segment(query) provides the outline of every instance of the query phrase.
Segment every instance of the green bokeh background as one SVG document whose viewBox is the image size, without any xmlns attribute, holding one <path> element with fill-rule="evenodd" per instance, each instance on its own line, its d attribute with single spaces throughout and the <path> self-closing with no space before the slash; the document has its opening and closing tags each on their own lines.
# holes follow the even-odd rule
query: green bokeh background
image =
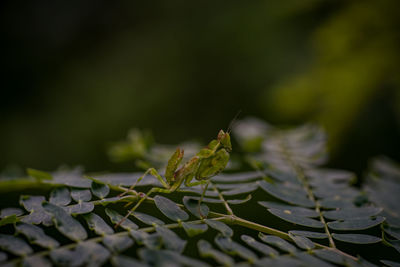
<svg viewBox="0 0 400 267">
<path fill-rule="evenodd" d="M 49 170 L 56 169 L 60 164 L 83 165 L 88 171 L 119 170 L 120 166 L 110 163 L 105 152 L 109 143 L 124 138 L 128 130 L 133 127 L 150 129 L 159 143 L 177 143 L 191 138 L 206 142 L 215 136 L 219 129 L 226 128 L 239 109 L 242 117 L 256 116 L 278 125 L 293 125 L 310 121 L 320 123 L 328 132 L 332 166 L 350 169 L 362 173 L 371 157 L 382 153 L 400 161 L 400 20 L 398 0 L 335 1 L 299 0 L 279 1 L 109 1 L 101 0 L 79 1 L 47 1 L 37 2 L 1 1 L 0 8 L 1 86 L 0 125 L 0 169 L 12 169 L 14 165 Z"/>
</svg>

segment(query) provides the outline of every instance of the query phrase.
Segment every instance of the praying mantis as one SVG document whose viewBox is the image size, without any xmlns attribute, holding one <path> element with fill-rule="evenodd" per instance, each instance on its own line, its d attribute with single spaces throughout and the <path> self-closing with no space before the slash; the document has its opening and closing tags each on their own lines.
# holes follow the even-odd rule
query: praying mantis
<svg viewBox="0 0 400 267">
<path fill-rule="evenodd" d="M 178 147 L 170 158 L 169 158 L 165 173 L 165 180 L 154 168 L 150 168 L 126 191 L 119 196 L 121 196 L 133 190 L 138 183 L 148 174 L 153 176 L 158 179 L 164 188 L 153 188 L 145 194 L 141 193 L 138 194 L 141 198 L 136 204 L 115 227 L 117 227 L 125 220 L 140 206 L 142 202 L 154 192 L 171 193 L 179 189 L 183 182 L 188 187 L 207 184 L 206 185 L 199 200 L 199 212 L 201 217 L 203 217 L 200 211 L 200 205 L 207 189 L 211 178 L 224 170 L 229 160 L 232 148 L 229 131 L 225 132 L 221 129 L 217 135 L 217 139 L 212 140 L 206 147 L 202 149 L 194 156 L 185 163 L 179 168 L 178 168 L 184 156 L 184 151 Z M 192 182 L 193 178 L 197 181 Z"/>
</svg>

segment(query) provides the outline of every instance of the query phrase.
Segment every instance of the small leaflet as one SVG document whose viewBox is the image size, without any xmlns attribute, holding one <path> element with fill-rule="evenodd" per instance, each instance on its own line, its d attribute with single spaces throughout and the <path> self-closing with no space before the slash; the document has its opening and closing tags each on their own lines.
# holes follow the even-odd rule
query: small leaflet
<svg viewBox="0 0 400 267">
<path fill-rule="evenodd" d="M 184 221 L 188 219 L 189 215 L 184 211 L 174 202 L 169 199 L 159 195 L 158 195 L 153 198 L 157 207 L 165 216 L 174 221 Z"/>
<path fill-rule="evenodd" d="M 276 247 L 282 250 L 283 251 L 290 253 L 293 253 L 297 251 L 296 247 L 295 247 L 291 244 L 285 240 L 277 236 L 270 235 L 266 235 L 261 233 L 259 233 L 259 238 L 264 242 L 271 245 Z"/>
<path fill-rule="evenodd" d="M 215 220 L 205 219 L 206 224 L 212 228 L 220 232 L 223 236 L 232 237 L 233 235 L 233 231 L 229 226 L 224 223 L 220 221 Z"/>
<path fill-rule="evenodd" d="M 117 212 L 111 209 L 107 208 L 105 210 L 106 215 L 108 216 L 112 223 L 116 224 L 120 223 L 124 216 L 121 215 Z M 131 229 L 135 230 L 139 228 L 137 225 L 127 218 L 120 224 L 120 227 L 124 228 L 126 230 L 131 230 Z"/>
<path fill-rule="evenodd" d="M 204 257 L 210 257 L 214 259 L 217 262 L 223 265 L 228 266 L 233 266 L 234 262 L 234 260 L 229 256 L 215 249 L 213 249 L 210 243 L 204 240 L 199 240 L 197 244 L 198 249 L 201 256 Z"/>
<path fill-rule="evenodd" d="M 113 252 L 116 253 L 120 253 L 124 251 L 133 245 L 133 240 L 128 236 L 108 235 L 103 238 L 102 243 Z"/>
<path fill-rule="evenodd" d="M 271 257 L 278 256 L 279 254 L 279 252 L 267 245 L 257 241 L 254 238 L 247 235 L 242 235 L 241 238 L 246 244 L 260 252 L 267 256 L 273 256 Z"/>
<path fill-rule="evenodd" d="M 133 216 L 145 224 L 150 225 L 164 225 L 165 223 L 159 219 L 155 217 L 144 213 L 138 212 L 137 213 L 136 211 L 132 213 Z"/>
<path fill-rule="evenodd" d="M 182 222 L 182 226 L 185 231 L 189 237 L 192 237 L 203 233 L 208 230 L 208 228 L 207 224 L 198 224 Z"/>
<path fill-rule="evenodd" d="M 177 252 L 182 253 L 187 243 L 187 241 L 181 239 L 176 233 L 169 229 L 165 227 L 161 226 L 156 226 L 156 232 L 162 237 L 163 243 L 166 249 L 172 250 Z"/>
<path fill-rule="evenodd" d="M 45 200 L 46 199 L 42 196 L 26 196 L 22 195 L 20 198 L 20 203 L 26 210 L 30 212 L 30 214 L 22 218 L 21 221 L 31 224 L 39 224 L 41 223 L 46 226 L 50 226 L 53 224 L 51 218 L 51 216 L 43 209 L 42 204 Z"/>
<path fill-rule="evenodd" d="M 34 244 L 36 244 L 44 248 L 46 248 L 51 249 L 59 246 L 59 245 L 58 241 L 49 236 L 44 233 L 43 229 L 37 226 L 30 224 L 23 223 L 19 224 L 15 227 L 17 232 L 22 234 L 27 237 L 30 242 Z"/>
<path fill-rule="evenodd" d="M 93 230 L 96 234 L 101 235 L 107 235 L 112 234 L 115 232 L 114 231 L 101 217 L 94 213 L 84 214 L 83 216 L 86 221 L 88 225 L 89 229 Z"/>
<path fill-rule="evenodd" d="M 49 201 L 51 203 L 58 206 L 64 206 L 68 205 L 71 201 L 71 197 L 69 189 L 65 187 L 59 187 L 51 191 Z"/>
<path fill-rule="evenodd" d="M 89 189 L 81 189 L 75 188 L 71 190 L 71 196 L 75 201 L 79 203 L 80 202 L 86 202 L 91 200 L 92 196 L 92 195 Z"/>
<path fill-rule="evenodd" d="M 13 254 L 19 256 L 24 256 L 29 254 L 33 252 L 32 248 L 23 240 L 19 238 L 10 235 L 0 234 L 0 248 Z"/>
<path fill-rule="evenodd" d="M 78 221 L 73 218 L 62 208 L 50 203 L 44 203 L 43 206 L 46 211 L 52 215 L 56 228 L 63 234 L 67 237 L 74 241 L 78 241 L 86 239 L 87 235 L 86 231 L 82 225 Z"/>
<path fill-rule="evenodd" d="M 100 199 L 103 199 L 109 194 L 110 190 L 109 186 L 106 184 L 101 183 L 94 181 L 92 181 L 91 186 L 91 190 L 93 194 L 94 195 Z"/>
<path fill-rule="evenodd" d="M 225 237 L 221 235 L 217 235 L 214 240 L 218 247 L 222 250 L 228 253 L 233 255 L 237 255 L 251 262 L 255 262 L 258 258 L 256 254 L 250 250 L 245 247 L 234 241 L 229 237 Z"/>
<path fill-rule="evenodd" d="M 208 213 L 209 213 L 209 209 L 207 205 L 203 203 L 199 206 L 199 200 L 196 200 L 191 197 L 187 196 L 186 196 L 184 197 L 183 198 L 183 202 L 185 206 L 192 214 L 198 218 L 201 218 L 200 213 L 204 216 L 202 217 L 207 217 Z"/>
<path fill-rule="evenodd" d="M 290 233 L 289 234 L 290 238 L 295 242 L 297 246 L 305 250 L 310 250 L 314 248 L 315 246 L 315 244 L 310 240 L 306 237 L 302 236 L 297 236 Z"/>
<path fill-rule="evenodd" d="M 381 241 L 382 239 L 379 237 L 369 235 L 361 234 L 341 234 L 333 233 L 332 236 L 335 239 L 339 241 L 356 244 L 368 244 L 377 243 Z"/>
</svg>

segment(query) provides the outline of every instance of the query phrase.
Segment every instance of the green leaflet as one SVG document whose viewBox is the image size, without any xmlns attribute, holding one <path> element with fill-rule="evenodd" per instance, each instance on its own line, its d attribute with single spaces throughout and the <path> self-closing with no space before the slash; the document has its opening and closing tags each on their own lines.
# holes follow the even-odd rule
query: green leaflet
<svg viewBox="0 0 400 267">
<path fill-rule="evenodd" d="M 28 223 L 36 224 L 40 224 L 41 223 L 47 226 L 53 225 L 52 224 L 51 216 L 43 209 L 42 204 L 45 200 L 46 199 L 42 196 L 26 196 L 22 195 L 20 198 L 20 203 L 26 210 L 30 212 L 30 214 L 29 215 L 22 218 L 21 221 Z"/>
<path fill-rule="evenodd" d="M 70 205 L 64 208 L 65 209 L 67 213 L 75 215 L 78 214 L 83 214 L 91 212 L 94 208 L 94 204 L 90 202 L 79 202 L 79 203 L 74 205 Z"/>
<path fill-rule="evenodd" d="M 59 246 L 59 242 L 45 234 L 42 228 L 39 227 L 31 224 L 30 224 L 23 223 L 16 225 L 16 231 L 26 236 L 31 243 L 36 244 L 42 247 L 51 249 Z"/>
<path fill-rule="evenodd" d="M 215 242 L 218 247 L 224 251 L 228 253 L 233 255 L 237 255 L 244 259 L 249 261 L 250 262 L 255 262 L 258 258 L 256 254 L 250 250 L 245 247 L 234 241 L 229 237 L 223 236 L 218 234 L 215 238 Z"/>
<path fill-rule="evenodd" d="M 265 235 L 261 233 L 259 233 L 259 238 L 264 242 L 271 245 L 276 247 L 283 251 L 290 253 L 293 253 L 297 251 L 297 249 L 292 245 L 286 241 L 279 237 L 271 235 Z"/>
<path fill-rule="evenodd" d="M 176 203 L 172 201 L 167 198 L 158 195 L 154 197 L 155 203 L 157 207 L 165 216 L 174 221 L 184 221 L 188 219 L 189 215 L 179 207 Z"/>
<path fill-rule="evenodd" d="M 267 245 L 257 241 L 253 238 L 247 235 L 242 235 L 241 238 L 246 244 L 260 252 L 265 255 L 268 256 L 274 257 L 279 255 L 279 254 L 276 250 L 271 247 Z"/>
<path fill-rule="evenodd" d="M 201 256 L 204 257 L 210 257 L 214 259 L 217 262 L 226 266 L 231 266 L 234 264 L 234 260 L 229 256 L 213 248 L 212 247 L 210 243 L 204 240 L 199 240 L 197 244 L 198 249 Z"/>
<path fill-rule="evenodd" d="M 92 181 L 91 186 L 91 192 L 100 199 L 103 199 L 109 194 L 110 190 L 109 186 L 106 184 L 101 183 L 94 181 Z"/>
<path fill-rule="evenodd" d="M 312 218 L 319 217 L 319 214 L 314 210 L 301 207 L 286 205 L 274 202 L 266 201 L 258 201 L 259 204 L 267 208 L 269 208 L 281 210 L 286 213 L 289 214 L 296 215 L 294 216 L 308 217 Z"/>
<path fill-rule="evenodd" d="M 4 217 L 1 219 L 0 220 L 0 226 L 2 226 L 8 224 L 13 224 L 15 223 L 19 220 L 15 214 L 11 215 L 9 215 Z"/>
<path fill-rule="evenodd" d="M 310 250 L 314 248 L 315 246 L 315 244 L 310 240 L 306 237 L 297 235 L 292 235 L 294 234 L 289 233 L 290 238 L 295 242 L 297 246 L 305 250 Z"/>
<path fill-rule="evenodd" d="M 52 175 L 46 172 L 30 168 L 27 169 L 27 174 L 32 177 L 38 180 L 38 181 L 47 180 L 51 180 L 53 179 Z"/>
<path fill-rule="evenodd" d="M 48 213 L 52 215 L 56 228 L 63 234 L 67 237 L 74 241 L 78 241 L 86 239 L 87 235 L 86 231 L 80 223 L 69 215 L 63 208 L 54 205 L 50 203 L 44 203 L 43 206 Z"/>
<path fill-rule="evenodd" d="M 201 215 L 207 217 L 208 213 L 209 213 L 209 209 L 207 205 L 203 203 L 199 206 L 199 200 L 193 199 L 192 197 L 186 196 L 182 200 L 185 206 L 192 214 L 198 218 L 201 218 Z"/>
<path fill-rule="evenodd" d="M 328 238 L 328 235 L 325 233 L 314 232 L 308 231 L 295 230 L 291 230 L 290 232 L 289 230 L 289 234 L 297 235 L 298 236 L 302 236 L 315 239 L 323 239 Z"/>
<path fill-rule="evenodd" d="M 72 199 L 73 199 L 77 202 L 85 202 L 90 201 L 92 197 L 91 192 L 89 189 L 81 189 L 75 188 L 71 190 L 71 195 Z"/>
<path fill-rule="evenodd" d="M 191 237 L 192 237 L 203 233 L 208 230 L 208 228 L 207 224 L 198 224 L 182 222 L 182 224 L 183 228 L 190 238 Z"/>
<path fill-rule="evenodd" d="M 345 208 L 337 210 L 331 211 L 327 211 L 323 213 L 324 217 L 328 219 L 334 220 L 338 220 L 355 219 L 369 217 L 378 215 L 382 210 L 382 208 L 372 207 L 363 207 L 359 208 Z"/>
<path fill-rule="evenodd" d="M 4 218 L 11 215 L 19 216 L 23 214 L 24 213 L 21 209 L 17 208 L 5 208 L 0 211 L 0 218 Z"/>
<path fill-rule="evenodd" d="M 133 266 L 140 267 L 147 267 L 148 265 L 139 261 L 136 259 L 122 255 L 116 255 L 111 258 L 111 262 L 113 266 L 124 267 L 129 267 Z"/>
<path fill-rule="evenodd" d="M 285 210 L 272 209 L 268 209 L 269 212 L 278 217 L 286 221 L 296 224 L 313 228 L 323 228 L 324 224 L 321 222 L 314 219 L 309 218 L 301 216 L 294 215 L 288 212 L 290 212 L 291 211 L 286 212 Z"/>
<path fill-rule="evenodd" d="M 150 225 L 164 225 L 165 223 L 159 219 L 155 217 L 144 213 L 138 212 L 134 212 L 132 215 L 139 220 L 144 223 Z"/>
<path fill-rule="evenodd" d="M 59 187 L 55 189 L 54 188 L 50 194 L 49 202 L 55 205 L 60 206 L 64 206 L 68 205 L 71 201 L 71 197 L 69 189 L 65 187 Z"/>
<path fill-rule="evenodd" d="M 330 229 L 335 230 L 347 231 L 356 230 L 364 230 L 378 225 L 382 223 L 385 219 L 384 217 L 379 216 L 375 218 L 354 219 L 347 220 L 343 221 L 338 221 L 328 222 L 327 224 Z"/>
<path fill-rule="evenodd" d="M 349 243 L 360 244 L 370 244 L 380 242 L 382 239 L 378 237 L 369 235 L 361 234 L 341 234 L 333 233 L 332 235 L 334 239 L 345 242 Z"/>
<path fill-rule="evenodd" d="M 88 225 L 89 229 L 94 230 L 96 234 L 100 235 L 104 235 L 113 234 L 114 232 L 113 228 L 110 227 L 101 217 L 94 213 L 90 213 L 83 216 L 86 221 Z"/>
<path fill-rule="evenodd" d="M 109 218 L 113 224 L 117 224 L 121 222 L 121 221 L 124 217 L 117 212 L 111 209 L 107 208 L 106 207 L 105 212 L 106 214 Z M 127 217 L 119 226 L 127 230 L 133 229 L 134 230 L 138 229 L 138 226 L 130 220 Z"/>
<path fill-rule="evenodd" d="M 24 256 L 29 254 L 33 252 L 32 248 L 24 241 L 22 239 L 9 235 L 0 234 L 0 248 L 13 254 L 19 256 Z"/>
<path fill-rule="evenodd" d="M 316 205 L 309 199 L 308 199 L 305 191 L 301 189 L 295 187 L 291 187 L 286 185 L 277 183 L 273 184 L 264 181 L 260 181 L 258 182 L 261 188 L 271 195 L 279 199 L 288 203 L 300 206 L 307 207 L 313 207 Z"/>
<path fill-rule="evenodd" d="M 120 253 L 124 251 L 130 247 L 133 243 L 133 240 L 128 236 L 107 235 L 106 235 L 103 239 L 102 242 L 111 252 L 116 253 Z"/>
<path fill-rule="evenodd" d="M 233 231 L 229 226 L 224 223 L 219 221 L 206 219 L 205 221 L 207 225 L 214 229 L 218 231 L 224 236 L 230 237 L 233 236 Z"/>
<path fill-rule="evenodd" d="M 157 226 L 156 228 L 156 232 L 162 237 L 163 243 L 166 249 L 172 250 L 181 253 L 184 249 L 187 243 L 187 241 L 183 240 L 175 233 L 171 230 L 162 226 Z"/>
</svg>

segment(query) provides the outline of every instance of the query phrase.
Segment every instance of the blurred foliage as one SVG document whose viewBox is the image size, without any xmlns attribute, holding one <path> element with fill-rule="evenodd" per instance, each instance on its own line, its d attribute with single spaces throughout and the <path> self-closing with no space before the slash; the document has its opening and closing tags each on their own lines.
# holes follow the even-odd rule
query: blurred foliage
<svg viewBox="0 0 400 267">
<path fill-rule="evenodd" d="M 399 159 L 399 124 L 398 64 L 399 60 L 399 19 L 396 15 L 398 1 L 315 1 L 244 1 L 224 2 L 206 1 L 201 3 L 148 1 L 127 1 L 113 2 L 102 0 L 78 2 L 48 0 L 21 4 L 15 1 L 2 1 L 0 5 L 0 48 L 3 52 L 1 70 L 2 104 L 0 108 L 0 170 L 10 165 L 33 166 L 40 169 L 54 169 L 61 163 L 73 165 L 82 164 L 89 170 L 108 170 L 132 169 L 134 165 L 115 165 L 110 163 L 105 152 L 109 141 L 122 139 L 129 128 L 152 129 L 155 139 L 163 143 L 176 143 L 191 136 L 208 140 L 218 130 L 226 126 L 240 108 L 245 115 L 254 115 L 277 124 L 291 124 L 315 119 L 325 125 L 332 141 L 331 146 L 341 160 L 334 164 L 361 170 L 370 156 L 380 153 Z"/>
</svg>

